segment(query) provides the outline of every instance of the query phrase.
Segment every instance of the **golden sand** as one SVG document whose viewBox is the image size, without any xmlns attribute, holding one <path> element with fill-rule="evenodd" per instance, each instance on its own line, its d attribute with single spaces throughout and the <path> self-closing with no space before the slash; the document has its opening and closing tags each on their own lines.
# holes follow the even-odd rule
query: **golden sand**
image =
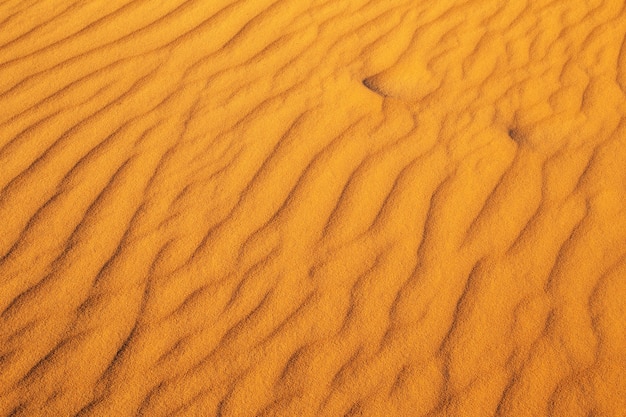
<svg viewBox="0 0 626 417">
<path fill-rule="evenodd" d="M 626 417 L 626 7 L 623 0 L 186 0 L 158 1 L 144 0 L 0 0 L 0 416 L 179 416 Z"/>
</svg>

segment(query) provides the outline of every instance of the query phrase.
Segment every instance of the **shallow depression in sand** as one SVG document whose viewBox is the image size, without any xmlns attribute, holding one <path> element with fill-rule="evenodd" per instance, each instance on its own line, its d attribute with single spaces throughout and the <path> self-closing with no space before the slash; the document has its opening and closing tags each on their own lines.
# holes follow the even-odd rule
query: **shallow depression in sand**
<svg viewBox="0 0 626 417">
<path fill-rule="evenodd" d="M 457 1 L 341 0 L 32 1 L 0 0 L 0 417 L 51 416 L 238 416 L 626 417 L 626 6 L 622 0 Z"/>
</svg>

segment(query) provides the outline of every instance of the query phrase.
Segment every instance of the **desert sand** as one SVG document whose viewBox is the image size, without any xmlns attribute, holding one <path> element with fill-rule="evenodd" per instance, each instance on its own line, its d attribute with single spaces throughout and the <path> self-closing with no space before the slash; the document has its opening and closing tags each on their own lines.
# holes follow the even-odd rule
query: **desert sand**
<svg viewBox="0 0 626 417">
<path fill-rule="evenodd" d="M 0 5 L 0 417 L 53 416 L 174 416 L 625 417 L 626 408 L 626 6 L 623 0 L 182 0 L 162 1 L 136 0 L 1 0 Z"/>
</svg>

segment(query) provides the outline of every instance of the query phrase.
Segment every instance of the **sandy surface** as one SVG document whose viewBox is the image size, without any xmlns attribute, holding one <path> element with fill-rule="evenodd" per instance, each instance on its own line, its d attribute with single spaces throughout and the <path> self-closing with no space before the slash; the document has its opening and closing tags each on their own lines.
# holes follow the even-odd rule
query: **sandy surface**
<svg viewBox="0 0 626 417">
<path fill-rule="evenodd" d="M 501 416 L 626 417 L 626 7 L 622 0 L 419 0 L 106 0 L 65 1 L 1 0 L 0 5 L 0 416 L 288 416 Z"/>
</svg>

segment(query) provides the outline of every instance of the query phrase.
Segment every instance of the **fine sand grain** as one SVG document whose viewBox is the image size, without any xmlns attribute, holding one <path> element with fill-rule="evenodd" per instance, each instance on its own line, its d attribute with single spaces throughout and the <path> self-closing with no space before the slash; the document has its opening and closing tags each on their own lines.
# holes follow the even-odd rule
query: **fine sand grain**
<svg viewBox="0 0 626 417">
<path fill-rule="evenodd" d="M 623 0 L 71 0 L 0 0 L 0 417 L 250 416 L 511 417 L 626 417 L 626 7 Z"/>
</svg>

